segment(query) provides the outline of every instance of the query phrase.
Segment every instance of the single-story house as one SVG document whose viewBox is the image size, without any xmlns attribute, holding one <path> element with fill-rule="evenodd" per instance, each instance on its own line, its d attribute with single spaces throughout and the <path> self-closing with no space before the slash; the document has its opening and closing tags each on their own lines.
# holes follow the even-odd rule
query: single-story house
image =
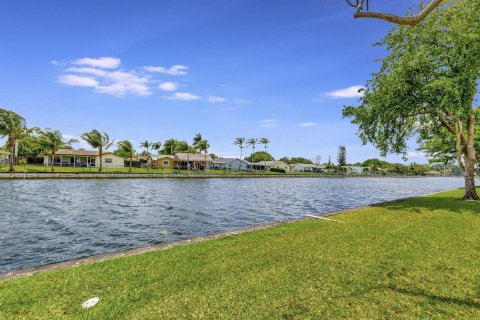
<svg viewBox="0 0 480 320">
<path fill-rule="evenodd" d="M 51 166 L 53 161 L 53 166 L 81 167 L 91 167 L 100 168 L 100 156 L 98 151 L 62 149 L 59 149 L 55 154 L 52 160 L 52 153 L 45 153 L 44 158 L 44 166 Z M 105 168 L 124 168 L 124 160 L 125 159 L 111 152 L 104 152 L 102 155 L 102 166 Z"/>
<path fill-rule="evenodd" d="M 195 153 L 178 153 L 174 155 L 175 167 L 176 169 L 187 170 L 202 170 L 210 168 L 212 163 L 212 159 L 209 154 Z"/>
<path fill-rule="evenodd" d="M 319 172 L 324 172 L 325 168 L 325 166 L 313 164 L 305 164 L 297 163 L 295 164 L 291 164 L 290 167 L 290 171 L 295 172 L 316 172 L 321 173 Z"/>
<path fill-rule="evenodd" d="M 341 168 L 344 168 L 347 175 L 348 174 L 362 174 L 364 172 L 364 168 L 359 166 L 345 166 Z"/>
<path fill-rule="evenodd" d="M 211 169 L 216 170 L 229 170 L 240 171 L 244 171 L 248 170 L 250 164 L 247 161 L 235 158 L 217 158 L 212 161 Z"/>
<path fill-rule="evenodd" d="M 282 169 L 286 171 L 284 172 L 290 172 L 290 165 L 282 161 L 262 161 L 261 164 L 265 164 L 268 170 L 273 169 L 271 168 Z"/>
<path fill-rule="evenodd" d="M 156 156 L 153 156 L 149 163 L 151 167 L 156 168 L 170 169 L 174 169 L 175 167 L 175 156 L 169 155 L 160 155 Z"/>
<path fill-rule="evenodd" d="M 423 176 L 434 177 L 442 176 L 441 175 L 441 173 L 436 171 L 430 171 L 422 173 Z"/>
<path fill-rule="evenodd" d="M 268 171 L 269 169 L 270 168 L 266 167 L 264 162 L 254 163 L 248 162 L 248 167 L 247 167 L 249 171 Z"/>
</svg>

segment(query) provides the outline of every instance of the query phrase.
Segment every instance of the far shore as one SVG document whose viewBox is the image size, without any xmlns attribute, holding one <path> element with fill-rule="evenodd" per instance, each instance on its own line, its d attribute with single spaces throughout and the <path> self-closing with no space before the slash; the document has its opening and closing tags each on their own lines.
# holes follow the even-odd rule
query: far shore
<svg viewBox="0 0 480 320">
<path fill-rule="evenodd" d="M 351 175 L 339 174 L 297 173 L 251 173 L 247 172 L 243 173 L 213 172 L 211 171 L 206 173 L 202 172 L 166 173 L 123 173 L 101 172 L 26 172 L 4 173 L 0 173 L 0 179 L 129 179 L 136 178 L 159 179 L 171 178 L 186 179 L 224 178 L 383 178 L 387 177 L 402 178 L 424 178 L 429 176 L 388 175 L 365 175 L 349 174 Z M 455 176 L 447 176 L 450 177 L 457 177 Z"/>
</svg>

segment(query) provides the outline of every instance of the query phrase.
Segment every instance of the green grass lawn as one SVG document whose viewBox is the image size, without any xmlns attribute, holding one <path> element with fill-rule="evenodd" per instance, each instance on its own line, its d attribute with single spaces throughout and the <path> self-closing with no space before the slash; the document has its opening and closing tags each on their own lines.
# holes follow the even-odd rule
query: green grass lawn
<svg viewBox="0 0 480 320">
<path fill-rule="evenodd" d="M 27 172 L 41 172 L 51 173 L 51 167 L 47 167 L 43 165 L 38 165 L 28 164 L 26 165 L 21 165 L 15 166 L 15 171 L 20 173 Z M 71 167 L 66 167 L 54 166 L 55 173 L 94 173 L 99 172 L 97 168 Z M 166 169 L 159 169 L 137 168 L 132 167 L 132 173 L 179 173 L 184 172 L 180 170 Z M 101 172 L 108 173 L 128 173 L 129 169 L 128 166 L 124 168 L 103 168 Z M 0 168 L 0 172 L 8 172 L 10 168 L 6 165 L 4 165 Z"/>
<path fill-rule="evenodd" d="M 91 319 L 401 319 L 480 319 L 480 203 L 459 201 L 463 191 L 458 190 L 441 194 L 346 212 L 333 218 L 347 222 L 343 224 L 313 219 L 204 242 L 62 270 L 40 274 L 25 278 L 0 282 L 0 319 L 45 319 L 68 318 Z M 99 304 L 91 309 L 81 309 L 82 302 L 96 296 L 100 298 Z"/>
</svg>

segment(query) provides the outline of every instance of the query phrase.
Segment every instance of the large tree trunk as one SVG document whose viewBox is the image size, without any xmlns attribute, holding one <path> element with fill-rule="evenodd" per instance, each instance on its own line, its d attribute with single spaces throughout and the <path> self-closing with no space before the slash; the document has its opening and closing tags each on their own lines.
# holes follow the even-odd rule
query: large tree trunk
<svg viewBox="0 0 480 320">
<path fill-rule="evenodd" d="M 14 150 L 15 146 L 15 143 L 13 139 L 9 137 L 8 142 L 10 155 L 9 162 L 10 167 L 9 170 L 10 173 L 14 173 L 15 171 L 14 165 L 15 161 L 15 154 Z"/>
<path fill-rule="evenodd" d="M 103 150 L 101 147 L 99 150 L 99 162 L 100 160 L 99 168 L 99 172 L 103 171 L 102 170 L 102 156 Z"/>
<path fill-rule="evenodd" d="M 465 156 L 466 159 L 464 176 L 465 180 L 465 187 L 464 200 L 480 200 L 480 198 L 477 193 L 476 191 L 474 169 L 475 163 L 470 160 Z"/>
<path fill-rule="evenodd" d="M 475 115 L 471 114 L 468 120 L 468 132 L 466 144 L 465 149 L 464 159 L 465 165 L 464 164 L 465 189 L 464 200 L 480 200 L 479 196 L 477 194 L 475 184 L 475 165 L 477 161 L 476 152 L 474 143 L 475 131 Z"/>
<path fill-rule="evenodd" d="M 54 168 L 54 162 L 55 156 L 55 152 L 52 152 L 52 154 L 51 159 L 52 157 L 51 166 L 51 170 L 52 172 L 55 171 Z"/>
</svg>

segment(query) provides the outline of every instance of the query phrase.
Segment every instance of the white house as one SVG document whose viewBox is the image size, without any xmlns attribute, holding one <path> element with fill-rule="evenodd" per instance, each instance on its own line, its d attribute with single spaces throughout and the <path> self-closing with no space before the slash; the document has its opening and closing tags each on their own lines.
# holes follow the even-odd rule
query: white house
<svg viewBox="0 0 480 320">
<path fill-rule="evenodd" d="M 266 167 L 264 161 L 257 163 L 246 162 L 248 163 L 248 170 L 251 171 L 268 171 L 269 169 L 270 168 Z"/>
<path fill-rule="evenodd" d="M 325 168 L 325 166 L 313 164 L 304 164 L 299 163 L 295 164 L 291 164 L 290 166 L 290 170 L 293 172 L 324 172 Z"/>
<path fill-rule="evenodd" d="M 53 166 L 80 167 L 91 167 L 100 168 L 100 157 L 98 151 L 80 150 L 59 149 L 55 154 L 53 158 Z M 111 152 L 106 152 L 102 154 L 102 167 L 107 168 L 124 168 L 124 158 L 118 156 Z M 52 157 L 50 153 L 44 155 L 44 165 L 49 167 L 52 163 Z"/>
<path fill-rule="evenodd" d="M 346 167 L 341 167 L 346 169 L 346 174 L 362 174 L 364 172 L 364 168 L 359 166 L 344 166 Z"/>
<path fill-rule="evenodd" d="M 211 169 L 216 170 L 227 170 L 240 171 L 244 171 L 248 170 L 249 166 L 248 162 L 240 159 L 234 158 L 218 158 L 213 160 L 211 167 Z"/>
</svg>

